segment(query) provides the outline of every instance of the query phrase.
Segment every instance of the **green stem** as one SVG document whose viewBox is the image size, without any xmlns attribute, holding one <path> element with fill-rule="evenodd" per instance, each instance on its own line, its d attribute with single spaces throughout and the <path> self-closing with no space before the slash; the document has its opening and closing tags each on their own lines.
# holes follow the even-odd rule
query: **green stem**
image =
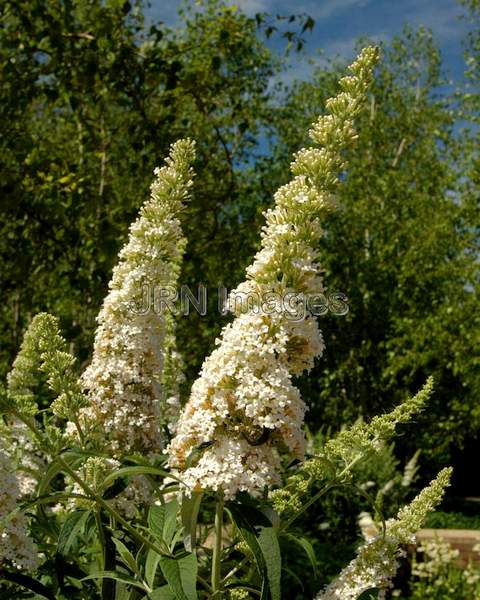
<svg viewBox="0 0 480 600">
<path fill-rule="evenodd" d="M 213 595 L 217 594 L 218 599 L 220 596 L 218 593 L 220 589 L 221 563 L 222 539 L 223 520 L 224 502 L 223 492 L 219 492 L 217 499 L 215 517 L 215 536 L 212 563 L 212 589 Z"/>
<path fill-rule="evenodd" d="M 85 448 L 85 439 L 84 434 L 79 421 L 75 416 L 72 416 L 72 420 L 76 428 L 79 435 L 80 443 L 81 446 L 84 451 Z"/>
<path fill-rule="evenodd" d="M 316 494 L 308 501 L 303 505 L 301 510 L 294 515 L 289 519 L 283 523 L 280 529 L 282 531 L 286 529 L 302 514 L 313 504 L 322 496 L 330 490 L 335 485 L 332 483 L 326 486 Z"/>
<path fill-rule="evenodd" d="M 95 511 L 95 519 L 97 527 L 98 536 L 102 550 L 102 563 L 100 566 L 100 570 L 106 570 L 105 564 L 106 546 L 106 542 L 103 530 L 103 526 L 101 522 L 101 516 L 98 507 Z"/>
</svg>

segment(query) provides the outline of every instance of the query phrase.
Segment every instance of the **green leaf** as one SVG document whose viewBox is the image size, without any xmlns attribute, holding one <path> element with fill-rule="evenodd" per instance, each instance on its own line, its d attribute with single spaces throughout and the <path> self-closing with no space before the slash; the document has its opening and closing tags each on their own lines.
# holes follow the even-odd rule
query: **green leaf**
<svg viewBox="0 0 480 600">
<path fill-rule="evenodd" d="M 173 476 L 165 471 L 156 467 L 148 466 L 132 466 L 121 468 L 115 471 L 110 474 L 104 479 L 103 484 L 106 487 L 113 483 L 118 478 L 138 476 L 143 474 L 158 475 L 163 477 L 168 476 L 172 478 Z"/>
<path fill-rule="evenodd" d="M 190 496 L 182 495 L 181 508 L 181 519 L 184 529 L 184 546 L 188 553 L 194 551 L 196 544 L 196 532 L 198 515 L 202 498 L 202 493 L 197 493 L 193 492 Z"/>
<path fill-rule="evenodd" d="M 124 477 L 123 478 L 119 478 L 110 486 L 103 492 L 102 496 L 105 500 L 109 500 L 114 498 L 124 491 L 128 485 L 128 478 Z"/>
<path fill-rule="evenodd" d="M 256 531 L 254 526 L 247 518 L 245 513 L 249 511 L 249 507 L 233 503 L 229 503 L 226 508 L 230 513 L 244 542 L 248 545 L 253 554 L 259 573 L 262 579 L 262 592 L 261 599 L 268 599 L 268 577 L 267 568 L 263 552 L 258 540 Z"/>
<path fill-rule="evenodd" d="M 57 553 L 63 556 L 67 555 L 74 542 L 83 531 L 88 518 L 90 514 L 90 510 L 78 510 L 70 514 L 67 518 L 60 532 L 57 545 Z"/>
<path fill-rule="evenodd" d="M 167 585 L 157 588 L 151 592 L 141 600 L 175 600 L 176 597 L 174 593 L 173 593 L 168 585 Z"/>
<path fill-rule="evenodd" d="M 133 600 L 134 598 L 138 598 L 138 593 L 135 591 L 130 589 L 128 585 L 120 582 L 116 582 L 115 587 L 115 591 L 114 600 Z"/>
<path fill-rule="evenodd" d="M 285 566 L 284 567 L 284 571 L 289 574 L 292 578 L 299 586 L 302 590 L 303 593 L 305 588 L 304 585 L 304 581 L 301 580 L 298 575 L 289 568 Z"/>
<path fill-rule="evenodd" d="M 189 600 L 197 600 L 197 596 L 196 587 L 198 566 L 196 554 L 191 553 L 179 559 L 180 575 L 185 592 Z"/>
<path fill-rule="evenodd" d="M 145 592 L 149 592 L 142 583 L 136 580 L 128 575 L 124 573 L 120 573 L 116 571 L 98 571 L 84 578 L 80 581 L 84 581 L 92 579 L 112 579 L 119 582 L 128 584 L 137 587 Z"/>
<path fill-rule="evenodd" d="M 154 550 L 150 549 L 147 554 L 145 565 L 145 579 L 149 587 L 152 588 L 154 584 L 157 568 L 159 563 L 160 555 L 156 552 Z"/>
<path fill-rule="evenodd" d="M 168 545 L 172 542 L 177 526 L 178 501 L 175 499 L 169 502 L 159 506 L 152 506 L 149 511 L 148 518 L 149 527 L 153 534 L 162 540 Z"/>
<path fill-rule="evenodd" d="M 272 600 L 280 600 L 281 596 L 281 554 L 277 534 L 273 527 L 262 527 L 258 537 L 258 541 L 264 557 L 271 597 Z"/>
<path fill-rule="evenodd" d="M 301 33 L 302 35 L 305 31 L 310 30 L 310 32 L 313 28 L 315 24 L 315 20 L 312 17 L 308 16 L 302 28 Z"/>
<path fill-rule="evenodd" d="M 132 572 L 140 574 L 139 569 L 134 557 L 122 541 L 116 538 L 112 537 L 112 541 L 115 545 L 117 551 L 124 562 L 129 568 Z"/>
<path fill-rule="evenodd" d="M 281 536 L 289 540 L 289 541 L 298 545 L 304 550 L 311 564 L 312 568 L 315 578 L 317 577 L 317 562 L 315 553 L 313 547 L 309 541 L 305 538 L 295 536 L 291 534 L 285 534 Z"/>
<path fill-rule="evenodd" d="M 197 559 L 195 554 L 192 553 L 179 559 L 162 556 L 159 561 L 161 569 L 170 589 L 174 593 L 177 600 L 197 600 L 196 588 L 197 568 Z"/>
<path fill-rule="evenodd" d="M 51 482 L 58 474 L 62 472 L 62 468 L 58 462 L 58 461 L 54 460 L 49 466 L 46 472 L 39 485 L 37 496 L 44 496 Z"/>
</svg>

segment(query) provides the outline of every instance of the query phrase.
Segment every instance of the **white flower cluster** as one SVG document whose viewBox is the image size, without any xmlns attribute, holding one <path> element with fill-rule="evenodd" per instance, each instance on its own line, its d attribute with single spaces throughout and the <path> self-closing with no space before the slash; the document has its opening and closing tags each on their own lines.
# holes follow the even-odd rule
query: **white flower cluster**
<svg viewBox="0 0 480 600">
<path fill-rule="evenodd" d="M 316 600 L 356 600 L 365 591 L 376 588 L 384 590 L 391 586 L 391 581 L 397 571 L 397 559 L 402 555 L 401 546 L 414 541 L 414 536 L 422 524 L 426 516 L 442 499 L 445 489 L 449 484 L 452 469 L 443 469 L 433 481 L 409 505 L 402 508 L 395 519 L 387 521 L 385 531 L 367 540 L 359 549 L 356 557 L 324 591 L 317 595 Z"/>
<path fill-rule="evenodd" d="M 40 475 L 45 469 L 46 464 L 44 459 L 36 447 L 32 439 L 31 432 L 24 423 L 17 419 L 13 419 L 5 425 L 0 425 L 0 434 L 3 438 L 2 445 L 3 451 L 7 454 L 16 473 L 16 477 L 21 498 L 32 494 L 36 488 Z"/>
<path fill-rule="evenodd" d="M 40 562 L 35 545 L 27 533 L 27 520 L 24 514 L 17 510 L 17 503 L 21 495 L 17 478 L 14 472 L 14 468 L 7 454 L 0 447 L 0 566 L 8 565 L 23 571 L 34 571 Z"/>
<path fill-rule="evenodd" d="M 460 592 L 462 598 L 469 598 L 476 600 L 480 597 L 480 569 L 470 562 L 461 567 L 459 563 L 460 551 L 454 548 L 446 541 L 437 536 L 434 540 L 423 542 L 417 549 L 417 553 L 423 555 L 423 559 L 420 563 L 415 555 L 412 566 L 412 576 L 419 579 L 413 583 L 413 587 L 423 589 L 424 595 L 440 597 L 454 597 Z M 472 550 L 479 552 L 478 544 Z"/>
<path fill-rule="evenodd" d="M 128 452 L 155 453 L 162 449 L 162 425 L 166 424 L 168 406 L 174 403 L 169 392 L 169 404 L 163 384 L 164 348 L 165 335 L 172 329 L 168 322 L 173 317 L 162 310 L 142 310 L 145 292 L 151 294 L 161 286 L 176 286 L 186 241 L 182 234 L 179 214 L 184 208 L 192 183 L 193 172 L 190 166 L 194 158 L 194 143 L 186 138 L 172 145 L 166 165 L 155 171 L 156 178 L 151 187 L 151 196 L 141 209 L 139 218 L 131 225 L 129 240 L 120 252 L 118 265 L 114 270 L 109 292 L 98 318 L 99 325 L 96 334 L 92 361 L 82 377 L 82 384 L 90 405 L 82 410 L 80 416 L 81 425 L 88 430 L 97 429 L 100 444 L 115 456 Z M 74 431 L 73 424 L 69 424 L 69 430 Z"/>
<path fill-rule="evenodd" d="M 305 406 L 296 387 L 291 382 L 292 367 L 288 347 L 293 329 L 298 333 L 311 325 L 309 321 L 294 324 L 286 322 L 280 317 L 249 313 L 239 315 L 223 332 L 222 340 L 217 340 L 218 346 L 204 363 L 200 376 L 193 385 L 191 397 L 179 422 L 176 437 L 169 448 L 171 464 L 189 466 L 181 479 L 192 489 L 222 489 L 228 497 L 233 497 L 237 491 L 257 492 L 279 481 L 279 458 L 274 446 L 280 442 L 295 456 L 303 458 L 304 438 L 301 428 L 305 411 Z M 199 461 L 195 464 L 188 460 L 193 449 L 213 440 L 214 444 L 199 454 Z M 315 350 L 320 351 L 320 341 L 317 337 Z M 313 346 L 315 338 L 311 338 L 309 348 Z"/>
<path fill-rule="evenodd" d="M 460 555 L 459 550 L 452 548 L 450 544 L 439 538 L 429 541 L 424 541 L 417 549 L 418 553 L 423 554 L 424 558 L 422 562 L 415 561 L 412 566 L 412 575 L 420 578 L 429 579 L 433 581 L 439 580 L 444 570 L 458 559 Z"/>
<path fill-rule="evenodd" d="M 322 353 L 324 345 L 315 318 L 307 312 L 305 319 L 297 320 L 280 301 L 277 310 L 267 312 L 262 305 L 235 307 L 236 319 L 224 329 L 213 353 L 205 360 L 199 377 L 193 386 L 190 399 L 179 420 L 176 435 L 168 449 L 170 467 L 183 472 L 180 477 L 190 490 L 221 490 L 231 499 L 237 491 L 246 491 L 253 495 L 260 495 L 265 487 L 279 482 L 279 451 L 287 451 L 296 458 L 303 459 L 305 442 L 302 429 L 305 407 L 298 390 L 292 383 L 292 376 L 312 367 L 314 358 Z M 341 81 L 345 91 L 327 103 L 332 115 L 319 119 L 310 132 L 312 139 L 325 147 L 300 151 L 292 164 L 293 180 L 276 192 L 274 208 L 266 212 L 266 224 L 262 232 L 262 247 L 247 271 L 248 280 L 232 292 L 231 298 L 243 294 L 264 299 L 271 297 L 282 298 L 291 293 L 300 296 L 323 291 L 316 247 L 322 233 L 321 220 L 333 205 L 332 195 L 338 183 L 337 171 L 344 166 L 340 151 L 354 138 L 352 122 L 362 104 L 377 56 L 375 48 L 367 48 L 350 68 L 354 76 Z"/>
</svg>

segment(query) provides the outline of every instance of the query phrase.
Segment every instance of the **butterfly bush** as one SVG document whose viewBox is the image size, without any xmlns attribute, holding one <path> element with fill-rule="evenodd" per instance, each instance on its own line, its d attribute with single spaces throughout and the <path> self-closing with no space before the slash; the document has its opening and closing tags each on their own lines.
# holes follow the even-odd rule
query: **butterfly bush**
<svg viewBox="0 0 480 600">
<path fill-rule="evenodd" d="M 60 334 L 57 318 L 45 313 L 39 313 L 31 321 L 25 333 L 20 350 L 7 377 L 7 406 L 3 407 L 6 417 L 0 424 L 0 434 L 4 441 L 4 450 L 15 467 L 17 482 L 22 497 L 30 495 L 34 492 L 40 474 L 46 467 L 45 457 L 30 429 L 17 415 L 32 419 L 39 415 L 38 397 L 43 395 L 48 402 L 54 394 L 51 408 L 55 415 L 74 414 L 85 403 L 76 381 L 77 377 L 72 368 L 76 359 L 66 351 L 66 343 Z M 59 437 L 61 432 L 57 430 Z"/>
<path fill-rule="evenodd" d="M 310 137 L 321 148 L 306 148 L 297 153 L 291 165 L 294 179 L 276 191 L 274 207 L 265 212 L 266 224 L 262 231 L 262 245 L 247 273 L 247 280 L 230 294 L 230 308 L 237 318 L 223 329 L 216 348 L 203 364 L 199 377 L 193 385 L 190 398 L 180 417 L 175 437 L 168 448 L 170 466 L 181 473 L 182 480 L 190 490 L 221 490 L 227 498 L 233 498 L 238 491 L 245 491 L 257 497 L 268 486 L 280 483 L 280 452 L 286 451 L 294 458 L 303 459 L 305 440 L 302 428 L 306 406 L 292 381 L 292 377 L 312 368 L 314 359 L 322 354 L 324 343 L 315 318 L 307 308 L 303 319 L 284 300 L 289 297 L 305 308 L 308 304 L 308 298 L 323 291 L 317 244 L 323 233 L 321 221 L 334 206 L 334 193 L 345 163 L 341 152 L 357 138 L 352 122 L 361 109 L 378 55 L 377 49 L 365 48 L 350 68 L 352 75 L 340 79 L 342 92 L 327 101 L 328 114 L 320 117 L 310 130 Z M 247 299 L 246 304 L 238 301 L 238 297 Z"/>
<path fill-rule="evenodd" d="M 431 540 L 424 540 L 417 548 L 413 558 L 411 572 L 412 578 L 409 583 L 412 600 L 427 600 L 439 598 L 453 598 L 460 600 L 477 600 L 480 596 L 480 571 L 477 563 L 480 551 L 480 544 L 473 545 L 472 551 L 476 556 L 477 561 L 469 561 L 468 565 L 462 564 L 460 551 L 438 536 Z M 418 560 L 419 554 L 423 558 Z"/>
<path fill-rule="evenodd" d="M 122 527 L 143 548 L 150 548 L 147 556 L 158 555 L 167 586 L 171 585 L 172 561 L 196 558 L 195 552 L 174 554 L 177 534 L 170 549 L 141 523 L 142 508 L 153 501 L 152 482 L 141 473 L 165 474 L 154 466 L 134 471 L 120 491 L 110 488 L 126 454 L 139 454 L 154 464 L 163 449 L 183 491 L 182 518 L 191 517 L 192 532 L 196 530 L 191 492 L 217 491 L 211 590 L 215 596 L 248 565 L 254 528 L 242 543 L 230 546 L 246 555 L 222 580 L 221 562 L 231 551 L 222 547 L 223 497 L 230 501 L 240 490 L 268 501 L 280 534 L 320 496 L 313 488 L 322 482 L 321 494 L 333 486 L 351 483 L 354 465 L 380 451 L 399 423 L 406 422 L 421 411 L 432 392 L 432 379 L 417 394 L 394 409 L 365 423 L 359 421 L 324 444 L 319 455 L 304 461 L 305 439 L 302 429 L 306 407 L 292 378 L 311 369 L 325 345 L 309 300 L 324 292 L 317 246 L 322 234 L 322 221 L 335 205 L 335 192 L 346 164 L 342 152 L 355 141 L 354 119 L 362 108 L 379 52 L 367 47 L 350 67 L 351 74 L 340 80 L 341 93 L 326 102 L 327 112 L 314 123 L 309 134 L 318 147 L 303 149 L 295 155 L 291 168 L 294 178 L 276 192 L 274 206 L 266 211 L 260 249 L 247 271 L 247 279 L 229 294 L 228 305 L 235 318 L 223 330 L 193 386 L 189 400 L 178 419 L 182 359 L 176 347 L 174 318 L 162 305 L 145 306 L 156 290 L 176 288 L 186 242 L 178 219 L 189 197 L 193 177 L 194 143 L 187 139 L 173 143 L 165 166 L 156 170 L 150 196 L 130 230 L 129 240 L 123 248 L 98 319 L 92 362 L 78 379 L 75 358 L 68 352 L 56 318 L 43 313 L 32 320 L 4 391 L 0 387 L 0 413 L 6 417 L 0 440 L 0 565 L 32 572 L 41 563 L 38 551 L 28 532 L 28 517 L 17 508 L 20 500 L 34 491 L 39 473 L 51 459 L 64 474 L 62 491 L 51 498 L 60 502 L 52 511 L 71 535 L 66 514 L 77 507 L 96 514 L 99 540 L 104 543 L 102 512 L 110 517 L 111 534 L 118 534 Z M 402 546 L 411 542 L 427 513 L 439 503 L 450 479 L 450 469 L 445 469 L 407 506 L 381 527 L 364 515 L 365 542 L 358 549 L 357 557 L 317 596 L 317 600 L 353 600 L 371 588 L 387 589 L 396 570 Z M 119 538 L 111 537 L 125 563 L 139 575 L 137 561 Z M 160 507 L 148 516 L 148 527 L 171 527 Z M 282 455 L 301 461 L 282 485 Z M 240 586 L 228 589 L 231 598 L 247 598 L 250 592 Z M 415 468 L 413 461 L 406 470 L 402 485 L 410 484 Z M 175 436 L 165 450 L 164 446 L 167 427 Z M 65 453 L 66 441 L 81 447 Z M 38 396 L 50 407 L 40 411 Z"/>
<path fill-rule="evenodd" d="M 144 300 L 149 301 L 154 291 L 166 287 L 176 286 L 186 242 L 182 232 L 179 216 L 189 197 L 193 174 L 191 164 L 194 158 L 194 143 L 186 138 L 173 144 L 165 166 L 155 170 L 156 178 L 151 187 L 151 197 L 141 208 L 139 218 L 132 224 L 128 242 L 119 253 L 119 263 L 114 270 L 107 297 L 99 314 L 92 361 L 82 376 L 82 386 L 90 404 L 82 410 L 80 421 L 84 428 L 97 431 L 100 444 L 114 456 L 131 452 L 150 454 L 160 452 L 163 444 L 162 427 L 178 409 L 178 387 L 171 366 L 164 372 L 169 375 L 165 387 L 163 377 L 165 363 L 178 365 L 178 358 L 174 342 L 172 315 L 158 307 L 144 309 Z M 168 350 L 166 359 L 164 350 L 165 344 Z"/>
<path fill-rule="evenodd" d="M 31 496 L 35 491 L 40 474 L 46 469 L 46 461 L 36 446 L 32 437 L 30 431 L 24 423 L 15 419 L 4 424 L 0 424 L 0 435 L 3 439 L 3 450 L 8 457 L 12 465 L 15 469 L 17 483 L 21 498 Z"/>
</svg>

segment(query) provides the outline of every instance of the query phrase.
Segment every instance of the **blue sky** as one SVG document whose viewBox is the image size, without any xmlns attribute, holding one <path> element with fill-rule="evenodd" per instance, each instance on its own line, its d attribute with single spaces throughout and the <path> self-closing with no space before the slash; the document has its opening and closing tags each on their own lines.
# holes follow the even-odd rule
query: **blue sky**
<svg viewBox="0 0 480 600">
<path fill-rule="evenodd" d="M 315 19 L 315 27 L 311 35 L 307 35 L 306 56 L 301 62 L 296 62 L 294 72 L 296 77 L 309 77 L 308 56 L 315 56 L 321 49 L 327 57 L 340 56 L 351 59 L 356 38 L 363 36 L 367 36 L 375 40 L 387 41 L 402 30 L 403 24 L 408 23 L 414 26 L 424 25 L 432 30 L 442 53 L 443 63 L 446 73 L 454 82 L 458 82 L 462 77 L 464 67 L 461 42 L 468 30 L 467 22 L 457 18 L 463 12 L 461 6 L 454 0 L 299 0 L 295 2 L 288 0 L 238 0 L 234 3 L 250 15 L 260 12 L 288 15 L 295 13 L 307 13 Z M 163 21 L 168 25 L 175 25 L 179 0 L 150 0 L 151 5 L 146 12 L 149 19 Z"/>
</svg>

